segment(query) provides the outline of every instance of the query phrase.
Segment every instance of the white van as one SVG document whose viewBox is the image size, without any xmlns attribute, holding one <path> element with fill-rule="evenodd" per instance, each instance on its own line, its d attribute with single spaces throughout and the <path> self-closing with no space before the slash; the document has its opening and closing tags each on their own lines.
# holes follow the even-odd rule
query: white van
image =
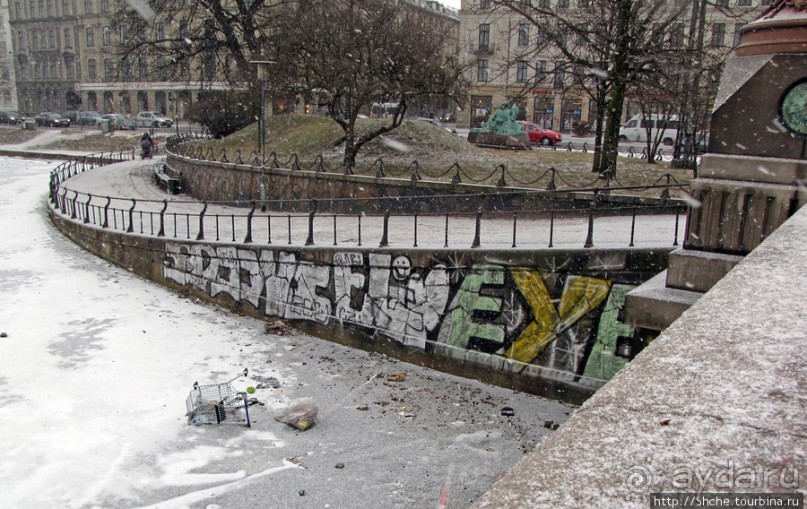
<svg viewBox="0 0 807 509">
<path fill-rule="evenodd" d="M 619 134 L 620 141 L 641 142 L 646 142 L 649 128 L 651 141 L 656 141 L 660 129 L 664 132 L 661 135 L 661 143 L 665 145 L 673 145 L 676 138 L 679 125 L 678 115 L 665 116 L 656 114 L 651 114 L 648 119 L 645 119 L 642 114 L 637 114 L 620 127 Z"/>
</svg>

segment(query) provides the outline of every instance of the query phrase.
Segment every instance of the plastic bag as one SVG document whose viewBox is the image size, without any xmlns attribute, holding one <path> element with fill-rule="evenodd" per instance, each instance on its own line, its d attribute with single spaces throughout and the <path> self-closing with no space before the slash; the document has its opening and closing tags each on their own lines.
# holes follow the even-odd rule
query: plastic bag
<svg viewBox="0 0 807 509">
<path fill-rule="evenodd" d="M 318 407 L 312 398 L 308 397 L 294 401 L 291 405 L 277 413 L 274 417 L 275 420 L 289 425 L 301 431 L 304 431 L 315 425 L 318 412 Z"/>
</svg>

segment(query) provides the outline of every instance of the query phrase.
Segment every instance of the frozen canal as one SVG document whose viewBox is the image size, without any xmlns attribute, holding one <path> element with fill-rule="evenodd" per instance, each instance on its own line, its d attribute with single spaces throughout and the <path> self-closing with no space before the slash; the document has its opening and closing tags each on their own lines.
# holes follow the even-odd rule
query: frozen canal
<svg viewBox="0 0 807 509">
<path fill-rule="evenodd" d="M 3 508 L 331 508 L 465 508 L 550 433 L 546 426 L 564 421 L 573 407 L 421 368 L 381 356 L 355 351 L 280 326 L 266 329 L 263 322 L 241 317 L 174 294 L 91 255 L 64 239 L 50 224 L 46 214 L 47 174 L 57 163 L 1 157 L 0 162 L 0 260 L 0 408 L 1 487 Z M 235 381 L 236 388 L 259 387 L 254 395 L 263 404 L 251 406 L 252 429 L 236 425 L 187 425 L 184 402 L 195 380 L 202 384 L 227 381 L 246 367 L 251 377 Z M 320 405 L 317 425 L 302 433 L 271 418 L 292 400 L 310 396 Z M 403 381 L 388 381 L 395 373 L 406 373 Z M 503 407 L 513 408 L 514 416 L 502 415 Z M 262 383 L 274 376 L 280 387 Z"/>
</svg>

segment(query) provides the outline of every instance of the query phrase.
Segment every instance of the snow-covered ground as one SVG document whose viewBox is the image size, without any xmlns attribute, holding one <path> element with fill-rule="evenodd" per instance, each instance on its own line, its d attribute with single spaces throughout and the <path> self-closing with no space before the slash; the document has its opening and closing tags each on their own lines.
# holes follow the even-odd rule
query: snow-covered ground
<svg viewBox="0 0 807 509">
<path fill-rule="evenodd" d="M 0 162 L 0 370 L 0 506 L 7 508 L 90 508 L 155 507 L 164 508 L 467 507 L 549 433 L 545 426 L 564 421 L 572 407 L 331 344 L 282 326 L 266 331 L 263 323 L 228 313 L 170 292 L 91 255 L 64 239 L 50 224 L 46 211 L 47 174 L 57 163 L 1 157 Z M 185 400 L 195 380 L 202 384 L 227 381 L 247 366 L 251 376 L 234 381 L 238 390 L 254 385 L 260 405 L 252 406 L 253 428 L 234 425 L 190 426 L 185 419 Z M 276 410 L 301 397 L 313 397 L 320 407 L 317 426 L 302 433 L 271 419 Z M 386 378 L 394 372 L 406 372 L 406 380 L 393 383 Z M 279 389 L 260 386 L 269 376 L 279 380 Z M 504 407 L 513 408 L 516 416 L 501 415 Z"/>
</svg>

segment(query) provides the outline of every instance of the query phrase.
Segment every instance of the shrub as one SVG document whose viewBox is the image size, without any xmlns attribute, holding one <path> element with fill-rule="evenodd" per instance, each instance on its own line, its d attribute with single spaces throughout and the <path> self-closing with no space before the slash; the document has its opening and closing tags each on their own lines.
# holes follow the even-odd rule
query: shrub
<svg viewBox="0 0 807 509">
<path fill-rule="evenodd" d="M 252 91 L 205 91 L 199 93 L 198 100 L 192 107 L 190 113 L 191 120 L 204 126 L 213 137 L 224 137 L 237 131 L 256 121 L 260 112 L 259 100 L 255 100 L 256 94 Z"/>
</svg>

